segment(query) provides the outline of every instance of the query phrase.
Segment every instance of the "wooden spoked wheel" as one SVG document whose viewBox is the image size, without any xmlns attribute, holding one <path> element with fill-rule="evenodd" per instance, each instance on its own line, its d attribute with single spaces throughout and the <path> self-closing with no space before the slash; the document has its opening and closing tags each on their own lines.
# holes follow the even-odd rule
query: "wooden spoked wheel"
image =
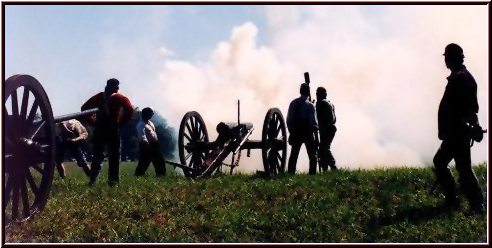
<svg viewBox="0 0 492 248">
<path fill-rule="evenodd" d="M 27 75 L 14 75 L 5 81 L 4 96 L 3 124 L 4 130 L 4 163 L 3 170 L 4 192 L 3 201 L 5 225 L 14 222 L 22 222 L 30 218 L 45 207 L 48 198 L 53 176 L 55 152 L 54 119 L 49 99 L 41 85 L 34 77 Z"/>
<path fill-rule="evenodd" d="M 194 169 L 198 172 L 202 169 L 200 167 L 210 151 L 206 147 L 209 141 L 207 129 L 203 120 L 199 113 L 195 111 L 190 111 L 185 114 L 181 122 L 178 137 L 178 143 L 179 155 L 181 164 L 188 166 Z M 193 177 L 197 175 L 189 171 L 183 170 L 185 177 Z"/>
<path fill-rule="evenodd" d="M 265 117 L 263 126 L 262 135 L 262 157 L 265 171 L 268 175 L 272 176 L 284 173 L 286 164 L 287 150 L 287 138 L 285 121 L 281 112 L 278 108 L 270 108 Z"/>
</svg>

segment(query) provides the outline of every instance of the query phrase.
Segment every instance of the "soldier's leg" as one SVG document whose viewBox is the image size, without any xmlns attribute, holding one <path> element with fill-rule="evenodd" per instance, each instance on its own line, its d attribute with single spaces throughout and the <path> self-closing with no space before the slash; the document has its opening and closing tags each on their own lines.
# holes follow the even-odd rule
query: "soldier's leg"
<svg viewBox="0 0 492 248">
<path fill-rule="evenodd" d="M 84 173 L 88 176 L 90 176 L 90 168 L 87 163 L 84 155 L 79 145 L 77 144 L 72 144 L 70 147 L 70 151 L 72 155 L 75 159 L 77 163 L 78 166 L 83 169 Z"/>
<path fill-rule="evenodd" d="M 119 132 L 116 132 L 110 136 L 110 140 L 108 145 L 109 147 L 108 166 L 109 164 L 108 173 L 108 185 L 113 186 L 119 182 L 119 174 L 120 152 L 120 139 Z"/>
<path fill-rule="evenodd" d="M 90 170 L 90 185 L 93 185 L 97 179 L 98 176 L 100 172 L 102 163 L 104 159 L 104 153 L 105 143 L 103 139 L 99 137 L 94 137 L 93 144 L 93 157 Z"/>
<path fill-rule="evenodd" d="M 159 145 L 157 144 L 151 146 L 152 156 L 152 162 L 154 166 L 155 170 L 156 176 L 165 176 L 166 174 L 166 168 L 165 161 L 163 158 L 161 153 L 160 152 Z"/>
<path fill-rule="evenodd" d="M 327 140 L 327 160 L 328 164 L 332 170 L 336 170 L 337 169 L 336 165 L 336 161 L 331 151 L 331 145 L 334 138 L 335 132 L 334 130 L 333 133 L 330 134 Z"/>
<path fill-rule="evenodd" d="M 306 146 L 306 149 L 308 154 L 309 160 L 309 173 L 310 175 L 314 175 L 316 174 L 317 164 L 317 149 L 316 144 L 313 139 L 312 141 L 305 142 Z"/>
<path fill-rule="evenodd" d="M 65 147 L 62 141 L 57 143 L 56 160 L 56 167 L 59 174 L 61 178 L 65 178 L 66 174 L 65 169 L 63 163 L 64 156 L 65 152 Z"/>
<path fill-rule="evenodd" d="M 147 169 L 150 164 L 151 160 L 151 155 L 149 149 L 149 145 L 140 143 L 139 146 L 139 159 L 135 172 L 135 176 L 143 176 L 145 173 Z"/>
<path fill-rule="evenodd" d="M 289 159 L 288 164 L 288 173 L 293 174 L 295 174 L 296 170 L 296 165 L 300 149 L 302 143 L 298 142 L 293 142 L 291 145 L 291 150 Z"/>
<path fill-rule="evenodd" d="M 319 153 L 319 164 L 320 168 L 324 171 L 327 171 L 328 169 L 328 162 L 329 154 L 328 156 L 329 148 L 328 143 L 324 136 L 320 138 Z"/>
<path fill-rule="evenodd" d="M 433 160 L 434 165 L 435 169 L 434 172 L 436 176 L 437 180 L 441 186 L 444 192 L 446 199 L 446 204 L 453 206 L 457 206 L 458 202 L 456 195 L 456 184 L 449 168 L 448 167 L 449 162 L 453 159 L 454 154 L 454 143 L 447 141 L 443 141 L 440 147 L 436 153 Z"/>
<path fill-rule="evenodd" d="M 470 204 L 470 209 L 474 211 L 479 212 L 483 211 L 482 206 L 484 200 L 481 189 L 475 174 L 471 166 L 471 158 L 470 151 L 469 140 L 465 140 L 461 142 L 457 148 L 455 159 L 456 163 L 456 168 L 459 174 L 459 182 L 462 189 Z"/>
</svg>

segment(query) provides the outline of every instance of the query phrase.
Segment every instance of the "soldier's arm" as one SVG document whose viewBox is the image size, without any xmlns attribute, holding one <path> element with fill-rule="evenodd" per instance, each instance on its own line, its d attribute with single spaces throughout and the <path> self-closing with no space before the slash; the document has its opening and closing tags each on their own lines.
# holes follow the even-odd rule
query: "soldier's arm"
<svg viewBox="0 0 492 248">
<path fill-rule="evenodd" d="M 127 97 L 123 96 L 122 96 L 120 100 L 121 106 L 123 109 L 123 115 L 121 119 L 121 122 L 124 123 L 129 121 L 132 117 L 134 110 L 133 106 L 129 99 Z"/>
<path fill-rule="evenodd" d="M 477 97 L 477 86 L 472 78 L 462 78 L 463 87 L 462 89 L 462 93 L 464 97 L 463 106 L 463 112 L 464 122 L 471 125 L 478 125 L 478 119 L 477 114 L 479 109 Z"/>
<path fill-rule="evenodd" d="M 99 103 L 101 93 L 98 93 L 87 100 L 81 107 L 81 111 L 87 110 L 90 109 L 97 108 Z"/>
<path fill-rule="evenodd" d="M 76 123 L 76 128 L 79 134 L 79 136 L 73 139 L 73 141 L 86 140 L 88 137 L 88 133 L 85 127 L 79 122 Z"/>
<path fill-rule="evenodd" d="M 286 123 L 287 121 L 287 127 L 290 133 L 292 130 L 292 128 L 294 115 L 293 110 L 294 112 L 294 102 L 291 102 L 288 109 L 287 118 Z"/>
<path fill-rule="evenodd" d="M 316 115 L 316 111 L 314 106 L 313 104 L 309 104 L 309 109 L 308 107 L 309 115 L 309 122 L 313 130 L 318 130 L 318 124 Z"/>
</svg>

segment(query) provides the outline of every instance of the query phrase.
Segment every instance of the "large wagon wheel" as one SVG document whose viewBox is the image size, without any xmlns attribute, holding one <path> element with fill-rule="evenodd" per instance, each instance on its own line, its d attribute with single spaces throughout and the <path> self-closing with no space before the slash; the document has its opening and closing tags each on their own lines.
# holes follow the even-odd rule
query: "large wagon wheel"
<svg viewBox="0 0 492 248">
<path fill-rule="evenodd" d="M 284 173 L 285 169 L 287 152 L 287 139 L 285 122 L 283 116 L 281 112 L 278 108 L 270 108 L 265 117 L 263 126 L 262 135 L 262 155 L 265 172 L 269 175 L 275 175 L 279 174 Z"/>
<path fill-rule="evenodd" d="M 202 118 L 198 112 L 194 111 L 191 111 L 186 113 L 181 122 L 179 131 L 178 140 L 178 145 L 180 160 L 181 163 L 199 171 L 202 168 L 199 168 L 202 164 L 209 152 L 204 145 L 209 142 L 209 138 L 207 130 L 204 122 Z M 197 176 L 189 171 L 183 170 L 185 176 L 188 177 Z"/>
<path fill-rule="evenodd" d="M 32 217 L 46 205 L 53 177 L 55 144 L 54 133 L 54 120 L 50 103 L 48 98 L 40 83 L 34 78 L 28 75 L 14 75 L 5 81 L 3 118 L 4 134 L 4 164 L 3 168 L 4 182 L 3 196 L 4 218 L 7 224 L 14 222 L 22 222 Z"/>
</svg>

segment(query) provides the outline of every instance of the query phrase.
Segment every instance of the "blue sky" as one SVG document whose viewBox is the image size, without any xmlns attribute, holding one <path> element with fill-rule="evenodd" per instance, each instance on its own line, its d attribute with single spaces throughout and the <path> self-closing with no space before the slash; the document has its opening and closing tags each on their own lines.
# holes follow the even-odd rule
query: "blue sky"
<svg viewBox="0 0 492 248">
<path fill-rule="evenodd" d="M 152 106 L 177 128 L 181 117 L 188 111 L 195 110 L 202 114 L 211 130 L 219 121 L 235 120 L 235 101 L 241 99 L 242 117 L 260 128 L 265 114 L 269 107 L 278 107 L 286 114 L 289 102 L 297 96 L 298 85 L 303 79 L 302 73 L 309 70 L 314 87 L 323 86 L 328 89 L 328 96 L 336 106 L 339 131 L 333 145 L 334 153 L 341 166 L 352 167 L 382 165 L 428 165 L 439 145 L 437 137 L 437 109 L 449 72 L 444 65 L 442 54 L 445 45 L 452 42 L 462 45 L 465 51 L 465 63 L 476 79 L 479 87 L 480 120 L 484 126 L 488 126 L 488 43 L 488 10 L 487 6 L 272 6 L 164 6 L 121 6 L 117 5 L 71 6 L 52 6 L 6 5 L 5 10 L 5 77 L 20 73 L 33 75 L 42 83 L 49 96 L 55 115 L 77 112 L 84 100 L 103 89 L 107 78 L 116 77 L 121 81 L 121 91 L 130 97 L 136 107 Z M 488 139 L 473 148 L 474 162 L 486 160 Z M 257 140 L 261 130 L 257 129 L 252 136 Z"/>
<path fill-rule="evenodd" d="M 60 104 L 56 99 L 63 99 L 65 94 L 72 90 L 95 89 L 103 87 L 105 78 L 111 75 L 100 78 L 100 63 L 106 55 L 103 50 L 108 42 L 118 45 L 157 50 L 164 44 L 166 49 L 173 50 L 173 59 L 198 60 L 212 50 L 218 41 L 227 39 L 230 31 L 234 25 L 238 25 L 250 20 L 262 24 L 261 16 L 257 14 L 254 7 L 240 6 L 130 6 L 101 5 L 87 6 L 41 6 L 7 5 L 5 19 L 6 52 L 6 63 L 5 67 L 7 76 L 19 73 L 27 73 L 39 77 L 52 98 L 55 115 L 78 111 L 79 102 Z M 143 69 L 140 73 L 147 74 L 149 69 Z M 70 91 L 63 89 L 68 87 Z"/>
</svg>

